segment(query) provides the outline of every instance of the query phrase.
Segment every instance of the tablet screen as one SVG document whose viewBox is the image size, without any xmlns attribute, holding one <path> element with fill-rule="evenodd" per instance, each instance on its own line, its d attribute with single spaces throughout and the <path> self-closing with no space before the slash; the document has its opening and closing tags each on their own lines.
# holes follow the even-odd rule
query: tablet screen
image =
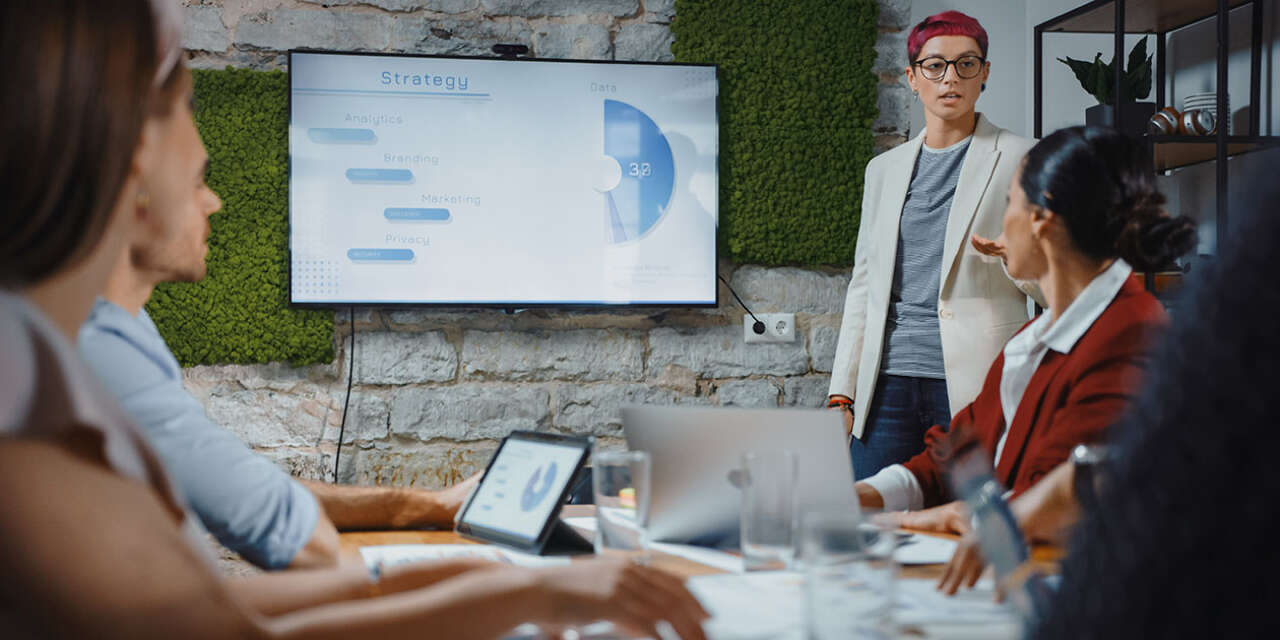
<svg viewBox="0 0 1280 640">
<path fill-rule="evenodd" d="M 461 520 L 464 524 L 493 530 L 531 541 L 538 537 L 572 477 L 585 449 L 580 445 L 566 445 L 513 438 L 507 439 L 493 461 Z"/>
</svg>

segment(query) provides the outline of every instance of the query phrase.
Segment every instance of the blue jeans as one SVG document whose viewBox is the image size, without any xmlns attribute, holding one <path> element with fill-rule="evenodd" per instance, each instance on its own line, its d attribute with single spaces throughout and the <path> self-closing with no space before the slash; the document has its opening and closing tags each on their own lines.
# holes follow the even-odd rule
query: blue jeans
<svg viewBox="0 0 1280 640">
<path fill-rule="evenodd" d="M 939 424 L 949 428 L 950 411 L 945 380 L 880 374 L 876 385 L 862 437 L 853 439 L 850 444 L 850 454 L 856 481 L 872 476 L 887 465 L 904 462 L 924 450 L 924 434 L 932 425 Z"/>
</svg>

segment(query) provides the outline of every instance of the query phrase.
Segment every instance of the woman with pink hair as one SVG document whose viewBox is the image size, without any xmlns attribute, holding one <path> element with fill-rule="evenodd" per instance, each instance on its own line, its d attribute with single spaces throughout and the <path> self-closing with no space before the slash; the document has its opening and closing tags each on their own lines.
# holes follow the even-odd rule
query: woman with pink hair
<svg viewBox="0 0 1280 640">
<path fill-rule="evenodd" d="M 907 41 L 909 63 L 903 73 L 925 115 L 925 128 L 913 139 L 873 159 L 866 168 L 859 233 L 830 384 L 828 406 L 844 411 L 855 478 L 863 480 L 924 450 L 924 433 L 934 424 L 949 424 L 951 415 L 976 398 L 988 367 L 1015 331 L 1027 321 L 1026 296 L 1040 297 L 1034 285 L 1010 279 L 991 239 L 999 235 L 1006 193 L 1018 163 L 1034 142 L 996 126 L 974 108 L 990 76 L 987 33 L 975 19 L 955 10 L 928 17 L 914 27 Z"/>
</svg>

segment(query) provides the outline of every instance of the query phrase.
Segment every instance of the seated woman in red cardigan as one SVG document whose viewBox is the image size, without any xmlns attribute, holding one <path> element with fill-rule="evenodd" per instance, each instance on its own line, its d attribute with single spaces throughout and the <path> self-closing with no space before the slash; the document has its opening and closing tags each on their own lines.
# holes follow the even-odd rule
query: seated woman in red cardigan
<svg viewBox="0 0 1280 640">
<path fill-rule="evenodd" d="M 953 417 L 949 429 L 936 425 L 926 433 L 926 450 L 902 465 L 894 465 L 855 485 L 863 507 L 911 511 L 888 518 L 900 526 L 963 533 L 970 528 L 962 503 L 955 502 L 943 477 L 950 451 L 963 442 L 977 441 L 993 458 L 997 478 L 1015 493 L 1023 492 L 1067 458 L 1074 445 L 1099 440 L 1131 403 L 1148 360 L 1148 346 L 1168 321 L 1160 304 L 1131 272 L 1163 267 L 1195 245 L 1194 225 L 1187 217 L 1170 218 L 1148 172 L 1142 146 L 1123 135 L 1102 127 L 1073 127 L 1052 133 L 1028 152 L 1010 186 L 1001 243 L 973 237 L 973 248 L 996 259 L 1003 258 L 1013 278 L 1038 281 L 1050 307 L 1016 334 L 991 366 L 977 399 Z"/>
</svg>

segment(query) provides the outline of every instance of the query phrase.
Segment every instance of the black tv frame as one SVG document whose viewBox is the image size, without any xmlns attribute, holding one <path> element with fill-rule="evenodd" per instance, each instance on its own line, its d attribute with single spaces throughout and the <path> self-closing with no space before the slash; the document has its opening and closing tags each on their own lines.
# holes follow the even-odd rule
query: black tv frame
<svg viewBox="0 0 1280 640">
<path fill-rule="evenodd" d="M 484 303 L 466 302 L 403 302 L 351 301 L 297 302 L 293 301 L 292 256 L 292 152 L 291 144 L 287 152 L 286 178 L 289 182 L 288 214 L 287 225 L 288 242 L 287 255 L 288 307 L 303 309 L 330 309 L 367 308 L 408 309 L 421 308 L 444 309 L 489 309 L 504 310 L 509 313 L 524 309 L 546 309 L 591 311 L 633 309 L 670 309 L 677 308 L 706 309 L 719 307 L 720 301 L 719 284 L 715 283 L 715 301 L 710 303 L 661 302 L 613 303 L 553 302 L 521 302 L 517 301 Z M 301 48 L 294 48 L 287 51 L 287 105 L 290 131 L 293 125 L 292 98 L 292 61 L 294 53 L 383 57 L 496 61 L 519 63 L 584 63 L 606 65 L 628 65 L 706 67 L 714 69 L 717 86 L 715 110 L 718 144 L 720 116 L 720 66 L 715 63 L 703 63 L 562 59 L 541 59 L 529 57 L 494 56 L 470 56 L 382 52 L 370 52 Z M 713 260 L 716 267 L 713 279 L 718 279 L 719 257 L 719 218 L 720 198 L 719 167 L 717 167 L 716 220 L 716 237 L 713 246 Z M 717 151 L 718 165 L 722 155 Z"/>
</svg>

